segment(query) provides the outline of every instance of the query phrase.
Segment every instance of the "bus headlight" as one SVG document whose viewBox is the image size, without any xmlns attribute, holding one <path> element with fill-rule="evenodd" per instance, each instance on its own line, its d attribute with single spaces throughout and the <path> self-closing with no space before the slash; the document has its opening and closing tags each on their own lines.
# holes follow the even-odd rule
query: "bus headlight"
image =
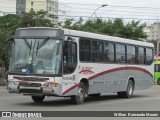
<svg viewBox="0 0 160 120">
<path fill-rule="evenodd" d="M 46 83 L 42 86 L 47 87 L 54 87 L 53 84 L 54 83 Z"/>
<path fill-rule="evenodd" d="M 46 83 L 42 86 L 47 87 L 58 87 L 60 85 L 57 83 Z"/>
<path fill-rule="evenodd" d="M 14 81 L 9 81 L 9 84 L 12 85 L 18 85 L 18 82 Z"/>
</svg>

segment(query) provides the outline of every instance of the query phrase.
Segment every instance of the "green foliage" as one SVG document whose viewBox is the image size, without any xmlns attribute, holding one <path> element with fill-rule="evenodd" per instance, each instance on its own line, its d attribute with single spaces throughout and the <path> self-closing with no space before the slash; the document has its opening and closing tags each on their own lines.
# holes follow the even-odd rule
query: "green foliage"
<svg viewBox="0 0 160 120">
<path fill-rule="evenodd" d="M 8 69 L 8 65 L 9 57 L 7 53 L 7 49 L 11 48 L 10 47 L 8 43 L 7 45 L 7 39 L 11 37 L 12 37 L 12 36 L 17 28 L 19 27 L 20 19 L 20 17 L 16 15 L 5 15 L 7 16 L 0 17 L 0 66 L 4 65 L 6 69 Z"/>
<path fill-rule="evenodd" d="M 135 21 L 129 22 L 125 24 L 123 20 L 119 18 L 117 18 L 113 20 L 104 21 L 100 19 L 90 20 L 86 21 L 83 25 L 82 23 L 82 19 L 75 23 L 73 23 L 73 19 L 66 20 L 63 26 L 62 27 L 71 29 L 84 31 L 97 33 L 104 34 L 112 36 L 116 36 L 119 37 L 132 39 L 139 40 L 143 38 L 144 40 L 147 37 L 145 33 L 143 32 L 143 28 L 147 25 L 143 24 L 140 24 L 140 21 Z"/>
<path fill-rule="evenodd" d="M 28 13 L 25 13 L 21 16 L 9 14 L 4 16 L 0 17 L 0 66 L 4 66 L 6 71 L 8 70 L 9 58 L 9 51 L 11 48 L 11 44 L 8 43 L 7 40 L 8 39 L 12 37 L 13 37 L 15 30 L 20 27 L 51 27 L 55 26 L 50 22 L 52 21 L 48 19 L 47 12 L 41 10 L 37 12 L 32 11 Z"/>
<path fill-rule="evenodd" d="M 143 31 L 143 29 L 145 26 L 145 24 L 140 24 L 140 22 L 138 21 L 134 21 L 126 23 L 121 19 L 119 18 L 117 18 L 113 20 L 104 21 L 100 19 L 93 20 L 89 20 L 84 23 L 82 18 L 79 18 L 78 22 L 73 22 L 73 19 L 69 19 L 65 21 L 64 25 L 61 24 L 63 23 L 58 23 L 58 26 L 61 26 L 65 28 L 83 31 L 98 33 L 112 36 L 116 36 L 120 37 L 133 39 L 138 40 L 142 39 L 140 38 L 145 38 L 147 37 Z M 8 15 L 0 17 L 0 66 L 5 66 L 6 70 L 8 69 L 9 57 L 8 51 L 11 47 L 11 45 L 7 43 L 7 39 L 11 38 L 14 34 L 15 30 L 20 27 L 54 27 L 54 24 L 52 24 L 50 18 L 55 17 L 53 16 L 48 14 L 46 11 L 41 10 L 37 12 L 31 11 L 29 13 L 25 13 L 21 16 L 15 15 Z"/>
<path fill-rule="evenodd" d="M 52 21 L 48 19 L 49 17 L 47 14 L 47 12 L 42 10 L 41 10 L 37 12 L 33 11 L 28 12 L 30 13 L 24 13 L 21 19 L 20 27 L 21 26 L 22 27 L 53 27 L 54 25 L 50 22 Z M 48 16 L 48 18 L 46 17 Z"/>
</svg>

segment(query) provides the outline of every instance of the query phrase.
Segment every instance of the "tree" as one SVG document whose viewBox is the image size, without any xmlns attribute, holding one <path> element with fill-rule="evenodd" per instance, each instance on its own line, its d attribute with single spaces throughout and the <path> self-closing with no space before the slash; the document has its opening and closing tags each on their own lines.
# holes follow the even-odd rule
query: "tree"
<svg viewBox="0 0 160 120">
<path fill-rule="evenodd" d="M 106 21 L 100 20 L 102 19 L 89 20 L 87 21 L 83 24 L 79 24 L 80 22 L 73 23 L 73 19 L 67 20 L 66 19 L 64 26 L 62 27 L 77 30 L 78 30 L 90 32 L 103 34 L 112 36 L 116 36 L 119 37 L 132 39 L 139 40 L 143 38 L 145 39 L 147 37 L 145 33 L 143 32 L 143 28 L 147 25 L 143 24 L 140 24 L 140 21 L 134 21 L 128 22 L 126 25 L 124 22 L 121 18 L 114 18 L 116 19 Z"/>
<path fill-rule="evenodd" d="M 7 51 L 11 48 L 11 45 L 7 43 L 7 39 L 13 37 L 15 30 L 20 27 L 51 27 L 55 26 L 51 23 L 51 21 L 47 16 L 47 12 L 41 10 L 37 12 L 32 11 L 28 13 L 24 13 L 22 16 L 14 15 L 9 14 L 9 15 L 4 16 L 0 17 L 0 66 L 4 65 L 6 71 L 8 70 L 9 58 L 9 54 L 7 54 L 11 52 Z"/>
<path fill-rule="evenodd" d="M 22 27 L 52 27 L 55 25 L 53 24 L 52 24 L 50 19 L 51 19 L 50 17 L 52 16 L 48 16 L 48 13 L 46 11 L 42 10 L 39 11 L 35 12 L 36 11 L 31 11 L 28 13 L 24 13 L 22 16 L 21 22 L 20 25 Z"/>
<path fill-rule="evenodd" d="M 147 25 L 143 24 L 140 25 L 140 21 L 133 21 L 128 23 L 127 23 L 125 27 L 124 32 L 123 34 L 125 38 L 135 39 L 136 40 L 140 40 L 140 38 L 145 38 L 148 36 L 144 33 L 143 28 Z"/>
<path fill-rule="evenodd" d="M 19 26 L 20 21 L 20 17 L 16 15 L 5 15 L 7 16 L 0 17 L 0 52 L 1 50 L 0 55 L 0 64 L 1 66 L 4 65 L 6 71 L 8 70 L 9 58 L 7 51 L 7 49 L 11 49 L 10 48 L 9 44 L 7 44 L 7 39 L 13 36 L 14 32 Z"/>
</svg>

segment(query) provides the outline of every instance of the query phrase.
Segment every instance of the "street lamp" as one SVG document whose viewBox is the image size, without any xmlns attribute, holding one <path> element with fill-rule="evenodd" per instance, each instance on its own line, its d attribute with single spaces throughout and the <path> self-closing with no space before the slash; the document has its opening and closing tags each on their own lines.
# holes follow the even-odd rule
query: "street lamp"
<svg viewBox="0 0 160 120">
<path fill-rule="evenodd" d="M 156 59 L 158 62 L 159 52 L 159 39 L 157 39 L 157 48 Z"/>
<path fill-rule="evenodd" d="M 99 8 L 106 7 L 107 5 L 108 4 L 104 4 L 102 5 L 96 9 L 95 10 L 91 16 L 89 17 L 89 21 L 90 19 L 95 13 Z"/>
</svg>

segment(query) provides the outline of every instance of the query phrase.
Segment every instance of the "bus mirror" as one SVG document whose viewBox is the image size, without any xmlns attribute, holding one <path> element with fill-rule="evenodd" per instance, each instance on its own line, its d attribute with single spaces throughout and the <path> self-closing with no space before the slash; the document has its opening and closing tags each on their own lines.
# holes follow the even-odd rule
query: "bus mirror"
<svg viewBox="0 0 160 120">
<path fill-rule="evenodd" d="M 72 42 L 72 44 L 75 40 L 75 38 L 69 37 L 68 36 L 67 40 Z"/>
<path fill-rule="evenodd" d="M 13 41 L 14 40 L 12 36 L 11 38 L 7 39 L 7 42 Z"/>
<path fill-rule="evenodd" d="M 68 41 L 72 41 L 73 40 L 72 37 L 68 37 L 67 39 Z"/>
</svg>

